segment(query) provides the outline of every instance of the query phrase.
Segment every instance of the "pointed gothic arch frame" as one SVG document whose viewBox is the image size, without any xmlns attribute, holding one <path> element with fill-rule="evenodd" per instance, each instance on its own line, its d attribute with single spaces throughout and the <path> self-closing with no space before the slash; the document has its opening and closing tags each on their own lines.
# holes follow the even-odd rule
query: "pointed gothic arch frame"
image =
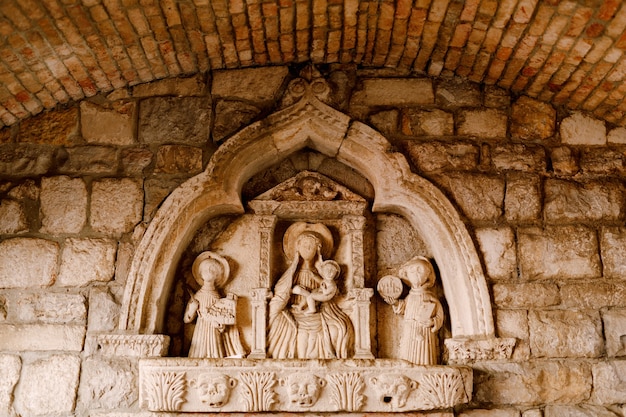
<svg viewBox="0 0 626 417">
<path fill-rule="evenodd" d="M 473 242 L 456 209 L 440 190 L 424 178 L 412 173 L 404 156 L 391 150 L 391 145 L 380 133 L 334 109 L 317 98 L 327 85 L 320 78 L 309 84 L 302 79 L 296 79 L 290 84 L 285 101 L 295 103 L 241 130 L 222 145 L 212 157 L 205 171 L 190 179 L 174 190 L 164 202 L 145 232 L 135 252 L 127 280 L 119 326 L 120 332 L 132 334 L 157 334 L 162 332 L 166 305 L 177 265 L 184 250 L 199 227 L 210 218 L 226 214 L 241 214 L 245 211 L 240 198 L 242 186 L 249 178 L 283 160 L 298 150 L 308 147 L 351 167 L 371 182 L 375 192 L 372 211 L 398 214 L 405 217 L 420 234 L 431 251 L 440 271 L 443 288 L 449 307 L 452 336 L 456 338 L 485 339 L 495 337 L 490 297 L 480 261 Z"/>
</svg>

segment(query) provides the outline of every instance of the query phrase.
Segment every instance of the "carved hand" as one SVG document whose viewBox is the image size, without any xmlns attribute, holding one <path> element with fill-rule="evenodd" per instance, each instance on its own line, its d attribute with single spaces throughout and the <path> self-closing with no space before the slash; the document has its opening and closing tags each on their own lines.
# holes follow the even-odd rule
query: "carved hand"
<svg viewBox="0 0 626 417">
<path fill-rule="evenodd" d="M 388 304 L 393 306 L 394 305 L 398 304 L 398 300 L 397 298 L 389 297 L 383 297 L 384 301 Z"/>
</svg>

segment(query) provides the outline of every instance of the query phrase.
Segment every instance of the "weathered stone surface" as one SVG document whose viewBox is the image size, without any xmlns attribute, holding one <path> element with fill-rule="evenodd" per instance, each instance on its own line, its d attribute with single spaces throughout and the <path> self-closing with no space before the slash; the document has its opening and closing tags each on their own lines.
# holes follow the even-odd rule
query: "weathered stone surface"
<svg viewBox="0 0 626 417">
<path fill-rule="evenodd" d="M 82 175 L 89 174 L 116 174 L 118 167 L 118 154 L 115 148 L 94 145 L 92 146 L 84 146 L 67 148 L 63 150 L 64 154 L 58 158 L 63 160 L 59 168 L 59 172 L 65 174 L 78 174 Z"/>
<path fill-rule="evenodd" d="M 144 211 L 144 220 L 149 221 L 154 215 L 159 206 L 172 191 L 181 184 L 183 180 L 179 179 L 162 180 L 152 179 L 148 179 L 145 183 L 145 199 L 146 199 Z"/>
<path fill-rule="evenodd" d="M 8 177 L 29 176 L 36 176 L 43 175 L 49 172 L 55 161 L 55 152 L 53 148 L 49 147 L 30 145 L 32 146 L 22 146 L 16 147 L 12 145 L 0 145 L 0 174 Z"/>
<path fill-rule="evenodd" d="M 77 107 L 73 107 L 65 110 L 57 110 L 43 113 L 38 116 L 24 120 L 20 125 L 20 127 L 17 138 L 19 142 L 29 143 L 72 146 L 79 143 L 78 126 L 79 113 Z"/>
<path fill-rule="evenodd" d="M 257 115 L 262 111 L 255 106 L 239 101 L 221 100 L 216 104 L 215 116 L 215 120 L 212 133 L 213 141 L 218 142 L 224 139 L 252 122 Z"/>
<path fill-rule="evenodd" d="M 0 202 L 0 234 L 15 234 L 29 230 L 28 229 L 28 223 L 23 209 L 20 203 L 16 201 L 7 199 L 2 199 Z"/>
<path fill-rule="evenodd" d="M 196 174 L 202 171 L 202 148 L 183 145 L 164 145 L 159 148 L 157 152 L 156 161 L 154 173 L 177 174 Z"/>
<path fill-rule="evenodd" d="M 113 331 L 116 327 L 119 321 L 120 305 L 107 287 L 95 287 L 90 290 L 89 297 L 89 305 L 88 328 L 89 332 L 108 331 Z"/>
<path fill-rule="evenodd" d="M 507 174 L 506 179 L 506 189 L 504 205 L 505 213 L 505 218 L 512 223 L 531 223 L 539 220 L 542 208 L 541 177 L 533 175 L 512 172 Z"/>
<path fill-rule="evenodd" d="M 475 233 L 478 240 L 485 264 L 488 276 L 493 279 L 510 279 L 517 276 L 517 262 L 514 231 L 510 228 L 506 228 L 489 228 L 477 229 Z"/>
<path fill-rule="evenodd" d="M 485 110 L 465 110 L 460 112 L 460 116 L 457 120 L 457 131 L 458 135 L 482 138 L 502 138 L 506 137 L 507 131 L 507 125 L 508 119 L 506 113 L 500 110 L 494 109 L 489 109 Z"/>
<path fill-rule="evenodd" d="M 553 306 L 559 304 L 560 300 L 559 289 L 556 284 L 530 282 L 532 283 L 517 283 L 495 284 L 493 287 L 494 301 L 497 306 L 503 308 L 532 308 Z"/>
<path fill-rule="evenodd" d="M 22 323 L 35 323 L 62 324 L 66 323 L 77 324 L 85 323 L 87 316 L 85 302 L 85 298 L 79 294 L 53 293 L 42 293 L 14 292 L 7 300 L 7 318 L 9 321 Z"/>
<path fill-rule="evenodd" d="M 288 75 L 289 71 L 287 67 L 267 67 L 265 68 L 253 68 L 225 71 L 214 71 L 213 76 L 211 94 L 215 96 L 247 100 L 257 102 L 271 101 L 275 99 L 284 81 Z"/>
<path fill-rule="evenodd" d="M 541 409 L 532 409 L 522 412 L 522 417 L 543 417 L 543 414 Z"/>
<path fill-rule="evenodd" d="M 141 148 L 126 148 L 121 151 L 121 162 L 124 173 L 128 175 L 141 175 L 144 169 L 151 164 L 153 157 L 153 153 L 149 149 Z"/>
<path fill-rule="evenodd" d="M 200 74 L 187 78 L 172 78 L 155 81 L 150 83 L 142 84 L 133 87 L 132 92 L 132 96 L 136 98 L 140 98 L 158 96 L 198 96 L 206 94 L 206 83 L 204 74 Z"/>
<path fill-rule="evenodd" d="M 596 280 L 590 280 L 589 282 L 579 283 L 564 284 L 560 286 L 560 290 L 562 301 L 562 306 L 571 309 L 600 309 L 600 308 L 614 305 L 614 298 L 616 291 L 614 284 Z"/>
<path fill-rule="evenodd" d="M 41 209 L 42 232 L 54 234 L 63 233 L 79 233 L 86 224 L 87 210 L 87 192 L 85 182 L 80 178 L 73 179 L 66 176 L 57 176 L 59 177 L 43 178 L 41 184 L 41 191 L 40 195 Z"/>
<path fill-rule="evenodd" d="M 130 408 L 137 401 L 138 395 L 137 385 L 138 387 L 136 366 L 129 359 L 121 358 L 90 357 L 83 362 L 78 395 L 79 399 L 77 409 L 91 410 L 102 409 Z"/>
<path fill-rule="evenodd" d="M 62 252 L 60 270 L 56 285 L 59 286 L 83 286 L 95 281 L 107 282 L 113 279 L 115 268 L 115 258 L 117 246 L 115 241 L 107 239 L 99 239 L 85 238 L 81 239 L 71 238 L 66 240 Z"/>
<path fill-rule="evenodd" d="M 40 190 L 39 188 L 32 179 L 27 179 L 22 182 L 9 190 L 8 196 L 14 199 L 21 200 L 30 200 L 35 201 L 39 199 L 40 194 Z"/>
<path fill-rule="evenodd" d="M 619 127 L 614 129 L 613 129 L 609 132 L 607 136 L 607 140 L 609 144 L 626 144 L 626 128 L 624 127 Z"/>
<path fill-rule="evenodd" d="M 24 416 L 48 415 L 58 413 L 71 413 L 74 409 L 79 376 L 80 357 L 71 355 L 59 354 L 43 358 L 30 363 L 23 363 L 23 376 L 20 382 L 20 389 L 16 394 L 15 409 Z"/>
<path fill-rule="evenodd" d="M 104 179 L 96 181 L 92 185 L 91 208 L 91 215 L 90 222 L 92 227 L 97 231 L 105 233 L 116 234 L 128 232 L 141 220 L 143 205 L 143 191 L 140 182 L 125 178 L 121 179 Z"/>
<path fill-rule="evenodd" d="M 104 107 L 87 101 L 83 101 L 80 106 L 81 118 L 81 133 L 86 142 L 98 144 L 123 145 L 132 145 L 135 141 L 134 133 L 135 131 L 135 121 L 136 103 L 130 102 L 115 105 L 111 108 Z"/>
<path fill-rule="evenodd" d="M 377 252 L 380 254 L 377 259 L 377 270 L 382 271 L 391 271 L 395 268 L 397 268 L 417 253 L 423 254 L 428 257 L 429 253 L 424 242 L 406 219 L 400 216 L 389 214 L 378 214 L 376 217 L 376 227 L 377 231 L 376 238 Z M 404 242 L 398 246 L 397 242 Z"/>
<path fill-rule="evenodd" d="M 437 104 L 446 107 L 480 107 L 482 103 L 480 87 L 478 84 L 469 83 L 458 78 L 445 80 L 436 85 L 436 100 Z"/>
<path fill-rule="evenodd" d="M 58 243 L 36 238 L 13 238 L 0 242 L 0 288 L 15 288 L 44 287 L 52 285 L 57 275 L 57 264 L 59 253 Z"/>
<path fill-rule="evenodd" d="M 511 106 L 511 136 L 523 139 L 546 139 L 554 135 L 555 131 L 556 113 L 555 109 L 549 104 L 536 100 L 530 98 L 526 96 L 522 96 Z"/>
<path fill-rule="evenodd" d="M 620 174 L 625 171 L 626 157 L 623 152 L 617 151 L 603 147 L 601 148 L 594 148 L 584 149 L 581 151 L 580 166 L 583 173 L 590 174 L 600 174 L 604 175 L 613 174 Z"/>
<path fill-rule="evenodd" d="M 0 144 L 12 143 L 14 138 L 16 134 L 15 130 L 8 127 L 4 128 L 5 127 L 1 128 L 0 129 Z"/>
<path fill-rule="evenodd" d="M 552 311 L 529 311 L 530 340 L 531 350 L 533 357 L 599 357 L 603 352 L 604 347 L 601 321 L 599 313 L 594 311 L 590 312 L 570 310 L 556 310 Z"/>
<path fill-rule="evenodd" d="M 161 144 L 178 143 L 190 145 L 204 145 L 208 141 L 212 116 L 211 101 L 206 97 L 186 97 L 182 98 L 172 97 L 163 97 L 159 98 L 149 98 L 141 101 L 139 111 L 139 139 L 141 143 L 152 144 Z"/>
<path fill-rule="evenodd" d="M 606 129 L 604 122 L 590 117 L 580 113 L 575 113 L 561 121 L 560 128 L 561 142 L 566 144 L 577 145 L 605 145 L 607 140 Z"/>
<path fill-rule="evenodd" d="M 20 373 L 22 364 L 19 356 L 7 354 L 0 354 L 0 375 L 3 375 L 0 379 L 0 415 L 7 417 L 15 417 L 16 415 L 13 406 L 13 399 L 14 389 L 20 377 Z"/>
<path fill-rule="evenodd" d="M 519 363 L 489 364 L 474 365 L 476 370 L 474 384 L 475 393 L 473 400 L 486 403 L 499 404 L 539 405 L 549 403 L 574 404 L 585 401 L 589 397 L 592 386 L 592 381 L 590 365 L 584 362 L 568 361 L 531 361 Z"/>
<path fill-rule="evenodd" d="M 600 243 L 603 268 L 603 275 L 608 278 L 626 279 L 626 257 L 623 256 L 626 251 L 626 228 L 620 227 L 610 227 L 608 228 L 603 228 L 601 232 L 601 243 Z"/>
<path fill-rule="evenodd" d="M 499 218 L 502 214 L 504 199 L 504 182 L 502 178 L 483 175 L 471 174 L 452 174 L 438 176 L 435 181 L 451 192 L 455 202 L 461 207 L 463 213 L 472 220 L 483 221 L 493 221 Z"/>
<path fill-rule="evenodd" d="M 4 324 L 0 324 L 0 351 L 74 351 L 78 352 L 82 350 L 85 333 L 85 327 L 80 325 L 58 324 L 22 324 L 18 325 Z"/>
<path fill-rule="evenodd" d="M 609 357 L 613 357 L 626 356 L 626 309 L 610 309 L 612 310 L 603 311 L 602 314 L 606 343 L 606 352 Z"/>
<path fill-rule="evenodd" d="M 619 417 L 619 415 L 603 407 L 585 404 L 576 406 L 570 405 L 547 405 L 544 411 L 544 417 Z"/>
<path fill-rule="evenodd" d="M 398 129 L 399 111 L 395 109 L 390 110 L 386 110 L 369 115 L 369 121 L 371 125 L 383 134 L 392 135 L 396 133 Z"/>
<path fill-rule="evenodd" d="M 512 360 L 517 361 L 527 360 L 530 358 L 529 331 L 527 314 L 527 310 L 509 310 L 497 309 L 495 313 L 495 318 L 497 333 L 500 337 L 509 338 L 515 338 L 516 342 L 512 357 Z"/>
<path fill-rule="evenodd" d="M 544 148 L 537 146 L 530 146 L 519 144 L 501 145 L 496 146 L 491 149 L 491 158 L 494 168 L 499 171 L 506 170 L 512 170 L 532 172 L 544 172 L 546 167 L 546 157 Z"/>
<path fill-rule="evenodd" d="M 454 131 L 454 120 L 452 114 L 438 109 L 430 110 L 404 109 L 402 113 L 402 134 L 412 136 L 422 136 L 426 135 L 433 136 L 440 136 L 453 135 Z"/>
<path fill-rule="evenodd" d="M 457 416 L 464 417 L 520 417 L 520 411 L 515 409 L 476 409 L 474 410 L 467 410 L 462 412 Z"/>
<path fill-rule="evenodd" d="M 125 285 L 132 262 L 132 258 L 134 254 L 135 246 L 133 243 L 125 242 L 118 242 L 118 250 L 116 259 L 115 274 L 115 282 L 121 285 Z"/>
<path fill-rule="evenodd" d="M 552 167 L 555 174 L 559 175 L 563 175 L 567 176 L 576 174 L 579 170 L 579 164 L 578 157 L 574 153 L 571 148 L 563 146 L 552 149 L 550 156 L 552 161 Z"/>
<path fill-rule="evenodd" d="M 552 179 L 547 179 L 544 186 L 545 194 L 545 202 L 544 213 L 547 221 L 557 223 L 562 222 L 570 223 L 575 221 L 586 222 L 599 220 L 612 221 L 620 220 L 623 216 L 625 190 L 623 184 L 613 181 L 602 181 L 583 183 L 571 181 Z"/>
<path fill-rule="evenodd" d="M 426 104 L 434 104 L 434 98 L 433 88 L 431 80 L 426 78 L 420 79 L 390 79 L 378 78 L 376 79 L 366 79 L 362 81 L 362 88 L 354 93 L 351 102 L 355 104 L 367 106 L 404 106 Z"/>
<path fill-rule="evenodd" d="M 491 107 L 500 109 L 505 108 L 509 106 L 511 101 L 509 92 L 505 89 L 496 86 L 490 85 L 484 85 L 484 103 L 486 107 Z"/>
<path fill-rule="evenodd" d="M 609 360 L 593 364 L 592 371 L 594 387 L 591 397 L 591 402 L 597 404 L 606 404 L 606 405 L 622 403 L 623 404 L 626 397 L 626 383 L 625 379 L 626 371 L 626 360 Z"/>
<path fill-rule="evenodd" d="M 432 142 L 423 143 L 407 142 L 407 147 L 410 159 L 424 172 L 434 172 L 450 170 L 474 170 L 478 165 L 480 150 L 478 146 L 472 144 L 460 143 Z"/>
<path fill-rule="evenodd" d="M 600 265 L 598 253 L 598 244 L 594 230 L 581 226 L 565 226 L 563 227 L 547 227 L 543 230 L 538 228 L 526 228 L 518 230 L 518 255 L 522 277 L 526 279 L 544 279 L 595 278 L 600 276 Z"/>
</svg>

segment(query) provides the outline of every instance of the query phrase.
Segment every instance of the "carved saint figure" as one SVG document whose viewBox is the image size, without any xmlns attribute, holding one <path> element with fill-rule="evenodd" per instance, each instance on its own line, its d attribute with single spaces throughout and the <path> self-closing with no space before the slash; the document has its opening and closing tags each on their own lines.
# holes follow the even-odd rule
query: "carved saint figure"
<svg viewBox="0 0 626 417">
<path fill-rule="evenodd" d="M 274 286 L 274 294 L 269 303 L 268 353 L 275 359 L 295 358 L 310 359 L 348 358 L 353 347 L 353 328 L 349 317 L 339 308 L 334 299 L 336 293 L 335 278 L 339 271 L 336 264 L 325 264 L 323 257 L 331 253 L 333 243 L 332 234 L 325 225 L 297 222 L 290 226 L 284 235 L 283 244 L 285 253 L 290 261 L 290 265 Z M 324 265 L 328 268 L 328 279 L 323 279 L 321 273 Z M 312 307 L 307 301 L 307 297 L 311 297 Z M 315 305 L 319 300 L 319 309 Z M 307 309 L 303 309 L 303 305 L 308 305 Z M 323 281 L 326 288 L 321 288 Z"/>
<path fill-rule="evenodd" d="M 201 287 L 191 298 L 188 302 L 184 316 L 184 322 L 189 323 L 197 318 L 188 357 L 193 358 L 208 358 L 243 357 L 245 352 L 241 343 L 239 332 L 235 325 L 236 306 L 237 296 L 229 293 L 226 297 L 222 298 L 217 289 L 225 283 L 230 271 L 228 263 L 223 257 L 208 250 L 200 254 L 193 263 L 192 272 L 195 279 Z"/>
<path fill-rule="evenodd" d="M 419 256 L 413 258 L 400 267 L 398 272 L 400 279 L 410 286 L 409 294 L 405 298 L 400 300 L 395 296 L 390 296 L 382 293 L 385 302 L 393 306 L 394 313 L 403 315 L 404 320 L 400 348 L 400 358 L 419 365 L 436 365 L 438 358 L 438 344 L 437 331 L 441 328 L 444 319 L 443 308 L 432 290 L 435 282 L 435 274 L 431 262 L 426 258 Z"/>
<path fill-rule="evenodd" d="M 291 373 L 288 377 L 286 382 L 289 398 L 291 403 L 300 407 L 311 407 L 316 403 L 319 398 L 322 387 L 326 386 L 326 381 L 312 374 Z"/>
<path fill-rule="evenodd" d="M 227 404 L 230 397 L 230 391 L 236 386 L 237 381 L 234 379 L 222 374 L 202 374 L 197 379 L 190 381 L 190 386 L 199 390 L 199 397 L 202 402 L 213 408 L 220 408 Z"/>
</svg>

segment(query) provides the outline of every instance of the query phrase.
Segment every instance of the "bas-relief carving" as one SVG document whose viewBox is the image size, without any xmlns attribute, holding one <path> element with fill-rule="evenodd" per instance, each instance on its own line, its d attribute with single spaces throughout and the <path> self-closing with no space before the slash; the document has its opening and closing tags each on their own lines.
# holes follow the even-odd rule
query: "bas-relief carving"
<svg viewBox="0 0 626 417">
<path fill-rule="evenodd" d="M 209 251 L 199 254 L 193 264 L 193 275 L 196 281 L 201 287 L 189 300 L 184 315 L 184 323 L 191 323 L 195 318 L 196 322 L 188 357 L 195 358 L 208 358 L 241 357 L 245 354 L 236 325 L 236 309 L 237 295 L 229 294 L 222 299 L 217 289 L 222 286 L 230 274 L 230 268 L 227 260 L 221 256 Z"/>
<path fill-rule="evenodd" d="M 141 402 L 149 411 L 170 411 L 203 413 L 256 412 L 276 411 L 317 413 L 340 412 L 404 412 L 443 409 L 466 403 L 470 400 L 472 389 L 472 368 L 455 366 L 413 366 L 402 360 L 377 359 L 373 361 L 353 360 L 280 360 L 159 358 L 155 359 L 143 359 L 139 362 Z M 155 386 L 168 395 L 168 399 L 154 398 Z M 179 381 L 184 374 L 184 383 L 173 390 L 174 380 Z M 182 398 L 182 402 L 171 401 L 171 398 Z M 166 383 L 160 382 L 167 376 Z"/>
<path fill-rule="evenodd" d="M 215 412 L 304 411 L 327 412 L 367 412 L 427 410 L 452 407 L 471 400 L 471 369 L 452 366 L 436 366 L 440 357 L 438 333 L 447 317 L 435 290 L 436 278 L 431 260 L 417 255 L 376 282 L 377 273 L 366 268 L 373 254 L 371 238 L 364 237 L 371 203 L 318 173 L 304 171 L 248 203 L 245 215 L 253 219 L 247 238 L 256 233 L 256 249 L 247 242 L 238 249 L 225 245 L 207 248 L 193 263 L 193 275 L 201 288 L 190 296 L 183 319 L 187 323 L 196 322 L 187 360 L 141 363 L 143 403 L 152 411 Z M 453 296 L 459 305 L 447 303 L 454 318 L 452 333 L 493 336 L 493 325 L 480 268 L 465 232 L 445 201 L 420 178 L 409 177 L 410 190 L 424 186 L 426 203 L 406 197 L 407 189 L 395 190 L 413 203 L 398 211 L 409 216 L 411 225 L 416 225 L 414 210 L 426 210 L 425 225 L 419 233 L 431 231 L 438 236 L 427 239 L 428 243 L 443 239 L 432 252 L 443 263 L 436 266 L 449 277 L 443 293 Z M 399 347 L 389 349 L 391 361 L 372 350 L 377 309 L 392 309 L 401 322 Z M 150 397 L 157 375 L 171 375 L 174 368 L 187 378 L 175 403 Z M 296 98 L 314 100 L 315 90 L 302 80 L 291 84 L 289 90 Z M 341 148 L 339 159 L 351 160 L 364 144 L 355 139 Z M 378 197 L 395 199 L 376 177 L 368 176 L 374 182 L 379 210 L 387 205 Z M 482 351 L 485 346 L 461 347 L 446 341 L 448 358 L 463 357 L 462 349 Z M 304 112 L 325 113 L 315 105 L 307 104 L 287 122 L 296 122 Z M 366 126 L 351 126 L 349 136 L 372 136 Z M 250 311 L 244 321 L 236 314 L 238 300 L 244 300 Z M 284 131 L 274 139 L 276 147 L 290 146 L 290 139 Z M 510 356 L 506 341 L 485 349 Z M 323 135 L 307 139 L 322 151 L 326 152 Z M 223 168 L 217 161 L 206 170 L 214 174 Z M 448 267 L 445 246 L 455 250 Z M 231 278 L 227 257 L 238 269 Z M 452 277 L 456 271 L 468 275 L 459 281 Z M 472 293 L 468 300 L 458 296 L 465 289 Z M 459 311 L 469 311 L 468 319 L 459 320 Z M 441 213 L 446 219 L 433 221 L 433 213 Z M 258 266 L 253 272 L 244 267 L 251 262 Z M 392 165 L 403 162 L 395 158 Z"/>
</svg>

